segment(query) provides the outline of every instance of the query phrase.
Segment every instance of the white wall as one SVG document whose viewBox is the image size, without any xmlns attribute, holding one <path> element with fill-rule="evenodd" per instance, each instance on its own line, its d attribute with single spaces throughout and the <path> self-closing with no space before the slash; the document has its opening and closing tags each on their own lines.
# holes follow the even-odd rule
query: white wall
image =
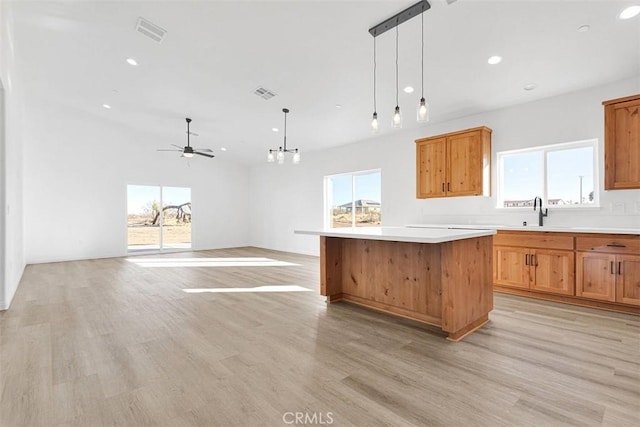
<svg viewBox="0 0 640 427">
<path fill-rule="evenodd" d="M 33 124 L 27 133 L 25 179 L 26 236 L 27 262 L 31 263 L 119 256 L 126 255 L 127 239 L 126 228 L 127 184 L 191 187 L 193 213 L 192 236 L 194 249 L 204 249 L 245 246 L 249 243 L 248 220 L 249 169 L 219 157 L 212 159 L 197 156 L 189 161 L 180 157 L 180 153 L 156 152 L 158 145 L 151 135 L 128 128 L 111 121 L 100 111 L 90 115 L 60 104 L 52 105 L 34 103 L 29 105 L 30 120 Z"/>
<path fill-rule="evenodd" d="M 333 174 L 380 168 L 382 172 L 382 210 L 383 226 L 400 226 L 412 223 L 467 223 L 520 224 L 525 220 L 535 224 L 538 216 L 531 210 L 506 211 L 496 208 L 496 153 L 500 151 L 595 138 L 599 139 L 599 180 L 601 209 L 587 208 L 563 211 L 551 208 L 545 222 L 548 226 L 585 225 L 608 227 L 634 227 L 640 229 L 640 190 L 621 190 L 605 192 L 603 188 L 604 130 L 602 101 L 633 94 L 640 93 L 640 77 L 581 91 L 442 123 L 429 124 L 419 129 L 395 132 L 350 145 L 316 152 L 304 152 L 304 141 L 296 141 L 294 145 L 303 149 L 302 163 L 298 166 L 265 164 L 254 166 L 251 170 L 251 204 L 262 208 L 251 211 L 251 236 L 253 246 L 311 254 L 318 254 L 318 237 L 294 235 L 293 230 L 297 228 L 317 228 L 323 226 L 323 176 Z M 492 197 L 463 197 L 419 200 L 415 198 L 415 139 L 473 127 L 485 125 L 492 129 Z"/>
<path fill-rule="evenodd" d="M 3 104 L 0 108 L 1 119 L 0 130 L 0 187 L 0 200 L 2 211 L 0 215 L 0 241 L 3 245 L 0 254 L 0 309 L 5 309 L 9 307 L 23 273 L 25 264 L 23 228 L 23 147 L 22 132 L 24 128 L 24 114 L 21 94 L 22 90 L 20 75 L 16 70 L 15 63 L 13 31 L 9 2 L 0 2 L 0 77 L 3 89 Z"/>
</svg>

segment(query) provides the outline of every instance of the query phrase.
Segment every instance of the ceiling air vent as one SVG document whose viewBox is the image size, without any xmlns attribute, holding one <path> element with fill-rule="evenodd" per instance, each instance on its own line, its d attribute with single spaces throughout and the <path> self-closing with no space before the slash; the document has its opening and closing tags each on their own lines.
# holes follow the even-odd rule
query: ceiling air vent
<svg viewBox="0 0 640 427">
<path fill-rule="evenodd" d="M 276 96 L 276 94 L 270 90 L 267 89 L 263 87 L 259 87 L 255 89 L 254 94 L 255 94 L 266 100 L 268 100 L 275 96 Z"/>
<path fill-rule="evenodd" d="M 146 36 L 159 43 L 161 43 L 166 33 L 166 30 L 141 17 L 137 21 L 136 27 L 136 31 Z"/>
</svg>

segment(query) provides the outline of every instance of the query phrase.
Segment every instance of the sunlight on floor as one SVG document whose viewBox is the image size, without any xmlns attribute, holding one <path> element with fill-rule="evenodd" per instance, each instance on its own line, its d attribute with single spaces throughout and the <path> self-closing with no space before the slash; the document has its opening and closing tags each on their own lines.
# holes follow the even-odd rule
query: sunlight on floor
<svg viewBox="0 0 640 427">
<path fill-rule="evenodd" d="M 142 267 L 154 267 L 158 268 L 177 267 L 259 267 L 282 266 L 299 266 L 300 264 L 293 263 L 266 258 L 258 257 L 242 257 L 238 258 L 127 258 L 127 261 Z"/>
<path fill-rule="evenodd" d="M 183 292 L 188 293 L 244 293 L 267 292 L 310 292 L 310 289 L 295 285 L 280 285 L 272 286 L 266 285 L 262 286 L 249 288 L 204 288 L 182 289 Z"/>
</svg>

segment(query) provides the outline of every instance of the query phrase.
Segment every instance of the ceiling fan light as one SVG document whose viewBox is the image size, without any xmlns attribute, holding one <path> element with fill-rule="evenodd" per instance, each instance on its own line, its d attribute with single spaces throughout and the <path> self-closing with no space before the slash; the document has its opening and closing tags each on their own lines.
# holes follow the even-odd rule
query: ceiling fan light
<svg viewBox="0 0 640 427">
<path fill-rule="evenodd" d="M 424 97 L 422 97 L 418 105 L 417 112 L 417 122 L 421 123 L 430 121 L 429 120 L 429 106 Z"/>
<path fill-rule="evenodd" d="M 184 152 L 183 155 L 183 157 L 190 158 L 194 157 L 194 153 L 192 152 Z"/>
</svg>

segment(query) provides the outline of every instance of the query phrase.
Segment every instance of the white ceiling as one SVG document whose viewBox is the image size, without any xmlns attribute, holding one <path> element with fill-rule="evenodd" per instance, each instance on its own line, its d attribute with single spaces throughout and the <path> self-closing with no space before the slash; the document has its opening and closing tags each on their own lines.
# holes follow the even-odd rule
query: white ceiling
<svg viewBox="0 0 640 427">
<path fill-rule="evenodd" d="M 272 127 L 282 128 L 282 107 L 289 107 L 287 139 L 289 148 L 297 147 L 306 152 L 371 138 L 373 39 L 366 30 L 416 1 L 262 1 L 134 1 L 14 2 L 12 6 L 18 67 L 26 85 L 26 111 L 31 103 L 53 102 L 151 133 L 154 142 L 149 151 L 172 144 L 185 145 L 184 117 L 192 117 L 192 130 L 200 135 L 193 145 L 229 150 L 219 154 L 215 162 L 230 158 L 243 163 L 264 162 L 267 149 L 281 145 L 283 132 L 273 133 Z M 640 1 L 501 1 L 459 0 L 449 6 L 445 0 L 433 0 L 431 10 L 425 12 L 425 94 L 432 108 L 432 120 L 438 122 L 640 75 L 640 16 L 623 22 L 616 16 L 626 6 Z M 400 106 L 404 114 L 405 128 L 415 127 L 415 108 L 420 97 L 420 17 L 399 26 L 399 62 Z M 377 37 L 378 67 L 378 107 L 382 134 L 391 133 L 390 121 L 395 102 L 394 53 L 395 31 Z M 142 16 L 168 31 L 161 45 L 133 30 L 138 17 Z M 278 94 L 267 102 L 252 93 L 260 85 Z M 504 62 L 493 67 L 487 64 L 488 56 L 501 55 Z M 534 82 L 539 86 L 535 91 L 523 91 L 523 85 Z M 401 91 L 407 84 L 417 88 L 411 96 Z M 130 56 L 140 64 L 135 68 L 124 62 Z M 592 28 L 587 32 L 578 32 L 577 27 L 587 24 Z M 103 102 L 113 106 L 110 110 L 103 109 Z"/>
</svg>

